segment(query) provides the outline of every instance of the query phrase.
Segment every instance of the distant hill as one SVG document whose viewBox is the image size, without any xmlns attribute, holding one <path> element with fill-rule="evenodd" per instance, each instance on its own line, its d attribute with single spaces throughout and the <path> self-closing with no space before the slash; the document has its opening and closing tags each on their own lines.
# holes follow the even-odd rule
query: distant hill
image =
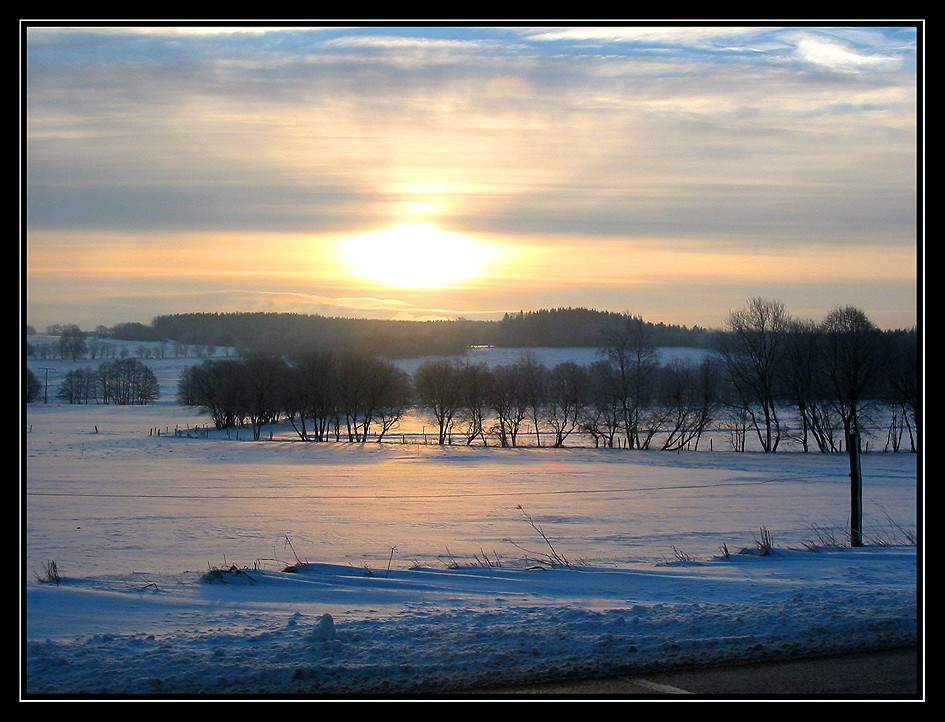
<svg viewBox="0 0 945 722">
<path fill-rule="evenodd" d="M 190 313 L 155 317 L 150 325 L 135 323 L 118 324 L 108 333 L 114 339 L 142 341 L 173 341 L 190 344 L 234 347 L 240 350 L 288 353 L 313 349 L 338 349 L 355 348 L 363 352 L 394 357 L 456 354 L 471 346 L 486 345 L 501 347 L 598 347 L 607 328 L 626 319 L 628 315 L 582 308 L 557 308 L 507 314 L 499 321 L 476 321 L 465 319 L 438 321 L 407 321 L 345 318 L 283 313 Z M 703 328 L 647 323 L 655 346 L 707 348 L 714 332 Z"/>
</svg>

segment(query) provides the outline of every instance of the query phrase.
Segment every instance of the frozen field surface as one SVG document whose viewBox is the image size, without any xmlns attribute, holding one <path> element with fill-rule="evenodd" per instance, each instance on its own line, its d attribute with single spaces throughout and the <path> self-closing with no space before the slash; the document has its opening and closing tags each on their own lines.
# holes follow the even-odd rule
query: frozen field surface
<svg viewBox="0 0 945 722">
<path fill-rule="evenodd" d="M 849 461 L 843 454 L 687 452 L 447 446 L 412 443 L 302 443 L 281 426 L 260 442 L 182 432 L 206 420 L 171 402 L 145 407 L 29 405 L 23 436 L 22 518 L 25 656 L 21 686 L 26 697 L 245 695 L 328 698 L 454 693 L 473 686 L 680 665 L 816 654 L 916 644 L 920 641 L 917 455 L 871 452 L 862 458 L 865 548 L 844 548 L 849 512 Z M 59 584 L 40 580 L 52 560 L 61 576 Z M 772 554 L 758 555 L 768 539 Z"/>
</svg>

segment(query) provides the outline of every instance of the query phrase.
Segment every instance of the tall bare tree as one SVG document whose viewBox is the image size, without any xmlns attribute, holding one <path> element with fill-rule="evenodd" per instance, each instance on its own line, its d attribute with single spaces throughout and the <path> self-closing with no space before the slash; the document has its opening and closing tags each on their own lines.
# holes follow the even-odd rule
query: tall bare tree
<svg viewBox="0 0 945 722">
<path fill-rule="evenodd" d="M 715 362 L 709 357 L 697 364 L 687 361 L 676 361 L 662 367 L 662 383 L 660 389 L 660 404 L 663 409 L 661 430 L 664 434 L 661 448 L 676 450 L 687 448 L 697 449 L 702 435 L 714 418 L 718 401 L 717 391 L 718 375 Z"/>
<path fill-rule="evenodd" d="M 878 383 L 882 366 L 880 334 L 876 326 L 869 320 L 864 312 L 851 306 L 836 309 L 828 314 L 822 325 L 825 336 L 824 359 L 824 371 L 830 395 L 830 400 L 842 420 L 846 439 L 852 432 L 860 430 L 861 419 L 878 399 Z"/>
<path fill-rule="evenodd" d="M 77 360 L 83 357 L 87 352 L 87 342 L 85 336 L 79 327 L 73 323 L 62 328 L 58 344 L 61 358 L 71 360 Z"/>
<path fill-rule="evenodd" d="M 414 382 L 417 399 L 421 406 L 430 411 L 437 425 L 437 437 L 439 446 L 446 444 L 451 434 L 455 416 L 462 404 L 463 386 L 461 380 L 461 367 L 449 359 L 434 359 L 423 362 L 414 374 Z"/>
<path fill-rule="evenodd" d="M 919 445 L 920 422 L 919 386 L 918 341 L 917 335 L 914 330 L 911 332 L 894 334 L 890 342 L 892 358 L 888 366 L 888 378 L 890 402 L 897 410 L 900 429 L 908 433 L 911 451 L 917 452 Z M 898 450 L 897 440 L 893 440 Z"/>
<path fill-rule="evenodd" d="M 618 386 L 615 370 L 608 361 L 596 360 L 588 368 L 588 400 L 580 425 L 582 431 L 592 436 L 595 446 L 613 447 L 622 422 L 622 404 L 614 390 Z"/>
<path fill-rule="evenodd" d="M 240 411 L 239 416 L 244 421 L 248 421 L 254 440 L 259 440 L 263 426 L 277 420 L 280 412 L 284 406 L 284 386 L 287 376 L 285 363 L 280 357 L 255 355 L 239 362 L 239 382 L 237 396 L 237 407 Z"/>
<path fill-rule="evenodd" d="M 612 393 L 620 409 L 623 430 L 628 448 L 641 448 L 640 428 L 642 416 L 651 401 L 654 390 L 656 376 L 660 363 L 651 328 L 640 316 L 632 316 L 628 314 L 604 330 L 598 353 L 609 361 L 613 369 L 611 377 L 613 384 Z"/>
<path fill-rule="evenodd" d="M 518 445 L 518 435 L 528 414 L 529 405 L 527 396 L 523 393 L 522 368 L 521 364 L 499 365 L 493 369 L 493 381 L 490 391 L 490 406 L 496 417 L 495 426 L 492 431 L 498 436 L 500 445 L 505 447 Z"/>
<path fill-rule="evenodd" d="M 569 435 L 576 430 L 585 412 L 585 408 L 589 395 L 588 369 L 572 361 L 565 361 L 557 364 L 550 371 L 548 384 L 547 419 L 553 434 L 553 447 L 561 447 Z"/>
<path fill-rule="evenodd" d="M 783 354 L 788 318 L 781 301 L 756 297 L 750 299 L 742 309 L 732 311 L 726 319 L 726 331 L 720 334 L 718 348 L 722 358 L 727 378 L 739 407 L 748 417 L 764 452 L 776 452 L 782 437 L 782 425 L 778 415 L 778 393 L 779 365 L 783 363 Z"/>
<path fill-rule="evenodd" d="M 463 434 L 466 440 L 466 445 L 470 445 L 478 438 L 486 445 L 486 420 L 489 407 L 489 402 L 492 391 L 493 377 L 491 370 L 484 364 L 467 364 L 461 367 L 462 400 L 458 414 L 463 426 Z"/>
</svg>

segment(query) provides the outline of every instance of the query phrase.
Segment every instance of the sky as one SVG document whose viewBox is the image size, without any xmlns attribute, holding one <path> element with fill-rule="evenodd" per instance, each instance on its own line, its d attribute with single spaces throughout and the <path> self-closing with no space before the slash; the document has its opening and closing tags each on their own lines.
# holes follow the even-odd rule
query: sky
<svg viewBox="0 0 945 722">
<path fill-rule="evenodd" d="M 296 442 L 289 424 L 273 424 L 274 439 L 259 441 L 185 432 L 209 419 L 174 402 L 174 380 L 189 359 L 148 359 L 163 388 L 161 400 L 145 407 L 30 403 L 22 418 L 20 699 L 168 699 L 290 698 L 294 695 L 382 700 L 410 693 L 424 699 L 449 690 L 462 700 L 472 688 L 610 674 L 652 674 L 654 669 L 747 662 L 916 646 L 920 667 L 918 698 L 924 698 L 924 485 L 919 487 L 917 453 L 863 453 L 863 548 L 850 549 L 845 532 L 850 488 L 846 454 L 731 452 L 722 447 L 682 453 L 570 447 L 564 449 Z M 51 382 L 87 361 L 29 360 L 33 367 L 51 367 Z M 49 561 L 56 562 L 60 582 L 45 581 Z M 795 689 L 791 698 L 806 699 L 821 690 Z M 771 554 L 761 555 L 766 533 Z"/>
<path fill-rule="evenodd" d="M 21 22 L 21 276 L 23 320 L 41 331 L 50 325 L 74 323 L 86 330 L 173 313 L 255 311 L 405 319 L 497 319 L 507 312 L 573 306 L 632 313 L 652 322 L 721 327 L 730 311 L 756 296 L 778 299 L 793 316 L 819 321 L 838 306 L 856 306 L 881 328 L 915 327 L 922 308 L 921 168 L 922 24 L 736 25 L 476 26 L 90 26 Z"/>
</svg>

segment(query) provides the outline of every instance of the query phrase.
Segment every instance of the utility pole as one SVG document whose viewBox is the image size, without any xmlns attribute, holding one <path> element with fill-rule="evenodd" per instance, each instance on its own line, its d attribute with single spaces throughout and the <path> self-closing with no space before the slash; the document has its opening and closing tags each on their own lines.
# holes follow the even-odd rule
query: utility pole
<svg viewBox="0 0 945 722">
<path fill-rule="evenodd" d="M 860 457 L 860 438 L 858 432 L 851 432 L 848 437 L 848 448 L 850 464 L 851 490 L 851 505 L 850 534 L 852 547 L 859 547 L 863 546 L 862 537 L 862 479 Z"/>
<path fill-rule="evenodd" d="M 48 374 L 51 368 L 47 367 L 40 367 L 40 370 L 45 370 L 44 398 L 44 404 L 48 404 Z"/>
</svg>

